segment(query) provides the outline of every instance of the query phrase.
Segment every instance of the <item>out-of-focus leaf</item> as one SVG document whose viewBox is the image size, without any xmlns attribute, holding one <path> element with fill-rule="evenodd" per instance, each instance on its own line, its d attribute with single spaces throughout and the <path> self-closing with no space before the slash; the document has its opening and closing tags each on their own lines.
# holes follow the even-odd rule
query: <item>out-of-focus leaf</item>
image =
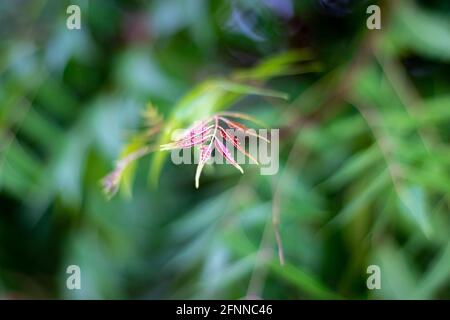
<svg viewBox="0 0 450 320">
<path fill-rule="evenodd" d="M 320 64 L 316 63 L 309 63 L 305 65 L 300 65 L 296 66 L 292 64 L 304 61 L 308 61 L 313 59 L 313 54 L 307 50 L 294 50 L 282 53 L 267 59 L 252 69 L 246 70 L 241 70 L 234 73 L 233 78 L 240 80 L 266 80 L 272 77 L 278 76 L 298 74 L 306 72 L 316 72 L 321 70 Z"/>
<path fill-rule="evenodd" d="M 121 189 L 123 195 L 128 198 L 131 198 L 132 194 L 132 188 L 134 180 L 137 167 L 137 161 L 131 161 L 126 167 L 123 171 L 121 181 L 121 185 L 120 189 Z M 125 158 L 134 152 L 145 146 L 145 141 L 139 140 L 135 140 L 126 145 L 121 155 L 121 159 Z"/>
<path fill-rule="evenodd" d="M 444 286 L 444 284 L 449 282 L 450 278 L 450 243 L 443 249 L 432 262 L 427 271 L 420 281 L 417 290 L 414 290 L 414 299 L 428 299 L 432 298 L 435 292 L 439 289 Z"/>
<path fill-rule="evenodd" d="M 183 89 L 183 85 L 179 80 L 172 77 L 158 64 L 156 59 L 151 53 L 146 51 L 145 48 L 135 48 L 124 52 L 119 58 L 115 72 L 115 78 L 118 85 L 129 93 L 142 97 L 148 97 L 149 93 L 153 97 L 161 98 L 168 101 L 172 101 L 179 96 Z"/>
<path fill-rule="evenodd" d="M 400 203 L 399 203 L 403 213 L 412 221 L 417 224 L 426 236 L 430 236 L 432 231 L 431 226 L 427 212 L 425 195 L 423 189 L 417 186 L 403 186 L 400 192 L 399 197 Z"/>
<path fill-rule="evenodd" d="M 363 188 L 361 192 L 352 196 L 353 198 L 333 219 L 330 223 L 335 224 L 342 226 L 350 221 L 360 212 L 362 212 L 362 208 L 367 205 L 377 197 L 381 191 L 382 191 L 391 183 L 391 179 L 388 171 L 386 169 L 372 180 L 369 185 Z"/>
<path fill-rule="evenodd" d="M 371 167 L 375 165 L 377 161 L 381 160 L 381 154 L 379 151 L 378 146 L 372 145 L 371 147 L 356 154 L 346 161 L 342 167 L 336 172 L 326 181 L 324 183 L 334 188 L 338 188 L 351 181 L 357 177 L 366 170 Z"/>
<path fill-rule="evenodd" d="M 42 114 L 38 112 L 31 108 L 22 124 L 22 132 L 33 141 L 39 145 L 48 149 L 49 150 L 55 149 L 58 145 L 58 137 L 62 137 L 63 135 L 61 128 L 50 119 L 46 117 Z"/>
<path fill-rule="evenodd" d="M 436 97 L 430 98 L 419 104 L 416 108 L 417 110 L 414 114 L 414 116 L 409 115 L 405 110 L 401 111 L 394 111 L 384 114 L 385 121 L 385 125 L 397 129 L 408 130 L 417 129 L 424 127 L 434 126 L 443 124 L 444 125 L 450 121 L 450 96 L 440 96 Z"/>
<path fill-rule="evenodd" d="M 306 127 L 302 129 L 299 138 L 302 143 L 312 150 L 319 152 L 327 151 L 335 147 L 337 143 L 344 143 L 349 140 L 357 138 L 357 136 L 367 131 L 367 126 L 363 119 L 358 115 L 354 116 L 350 116 L 340 119 L 335 120 L 327 126 L 325 125 L 318 127 Z"/>
<path fill-rule="evenodd" d="M 283 99 L 287 99 L 288 95 L 282 92 L 272 90 L 238 83 L 232 83 L 234 82 L 224 80 L 219 82 L 218 85 L 227 91 L 238 94 L 247 95 L 257 95 L 261 96 L 278 98 Z"/>
<path fill-rule="evenodd" d="M 450 193 L 450 185 L 448 175 L 448 170 L 440 168 L 435 166 L 431 167 L 425 167 L 424 169 L 416 168 L 409 166 L 404 166 L 405 178 L 407 181 L 427 187 L 439 192 L 446 193 Z"/>
<path fill-rule="evenodd" d="M 375 294 L 379 294 L 386 299 L 411 299 L 413 298 L 417 283 L 417 272 L 412 268 L 412 264 L 405 255 L 405 252 L 391 243 L 385 243 L 376 250 L 375 255 L 375 261 L 377 265 L 379 265 L 381 272 L 381 290 L 376 290 Z"/>
<path fill-rule="evenodd" d="M 271 264 L 271 270 L 280 277 L 298 287 L 302 290 L 306 292 L 311 296 L 317 299 L 337 299 L 340 297 L 331 291 L 318 281 L 309 274 L 295 266 L 288 264 L 281 266 L 278 261 L 273 261 Z"/>
<path fill-rule="evenodd" d="M 387 44 L 389 49 L 400 50 L 404 48 L 411 49 L 425 56 L 432 58 L 450 61 L 450 22 L 448 14 L 435 13 L 421 9 L 415 6 L 412 1 L 402 1 L 396 11 L 396 16 L 391 30 L 389 30 Z"/>
<path fill-rule="evenodd" d="M 207 261 L 203 271 L 201 280 L 199 284 L 200 288 L 199 293 L 195 296 L 201 299 L 201 298 L 208 299 L 215 298 L 219 299 L 224 298 L 223 292 L 226 288 L 243 281 L 244 277 L 251 273 L 256 259 L 256 254 L 249 255 L 235 262 L 226 261 L 226 252 L 224 252 L 223 247 L 221 247 L 222 251 L 216 250 L 219 248 L 212 248 L 215 249 L 211 254 L 214 258 Z"/>
</svg>

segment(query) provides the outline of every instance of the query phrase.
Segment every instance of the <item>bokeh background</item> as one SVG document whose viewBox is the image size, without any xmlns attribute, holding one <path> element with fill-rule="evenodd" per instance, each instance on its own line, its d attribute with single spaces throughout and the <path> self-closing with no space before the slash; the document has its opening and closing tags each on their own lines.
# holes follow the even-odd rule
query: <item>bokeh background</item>
<svg viewBox="0 0 450 320">
<path fill-rule="evenodd" d="M 93 1 L 19 0 L 0 2 L 0 297 L 7 299 L 190 299 L 194 298 L 333 299 L 450 299 L 450 222 L 449 209 L 450 169 L 450 2 L 446 1 L 218 0 Z M 261 176 L 256 166 L 244 166 L 245 175 L 223 165 L 205 170 L 199 191 L 194 188 L 195 166 L 164 164 L 157 187 L 148 182 L 151 155 L 139 162 L 132 198 L 120 194 L 108 201 L 98 183 L 112 168 L 130 134 L 139 127 L 141 112 L 150 100 L 168 118 L 177 102 L 197 84 L 214 76 L 225 76 L 292 49 L 309 50 L 315 65 L 293 75 L 275 77 L 263 85 L 290 94 L 289 101 L 247 96 L 232 107 L 280 129 L 280 170 L 276 176 Z M 66 267 L 73 264 L 81 266 L 82 290 L 66 289 Z M 368 30 L 366 9 L 371 3 L 381 6 L 382 30 Z M 66 7 L 77 3 L 81 9 L 81 30 L 66 29 Z M 367 267 L 374 264 L 381 266 L 381 290 L 366 289 Z M 280 264 L 279 254 L 284 254 L 285 265 Z"/>
</svg>

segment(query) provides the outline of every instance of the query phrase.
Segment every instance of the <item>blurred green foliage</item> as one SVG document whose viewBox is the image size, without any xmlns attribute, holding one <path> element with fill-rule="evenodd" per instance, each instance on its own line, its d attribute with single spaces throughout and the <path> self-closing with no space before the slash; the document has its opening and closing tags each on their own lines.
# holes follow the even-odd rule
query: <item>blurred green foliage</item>
<svg viewBox="0 0 450 320">
<path fill-rule="evenodd" d="M 338 1 L 244 0 L 226 1 L 187 0 L 123 1 L 116 0 L 32 1 L 0 1 L 0 298 L 132 299 L 212 298 L 319 299 L 335 298 L 382 299 L 417 299 L 450 298 L 450 148 L 450 4 L 444 1 Z M 156 154 L 138 164 L 132 198 L 116 197 L 108 202 L 98 182 L 109 172 L 129 138 L 138 130 L 145 105 L 151 101 L 168 120 L 166 127 L 177 126 L 180 114 L 190 122 L 218 104 L 219 97 L 204 84 L 217 83 L 218 79 L 228 79 L 289 94 L 290 100 L 231 95 L 225 106 L 250 114 L 281 131 L 280 170 L 276 176 L 261 176 L 255 166 L 246 165 L 243 177 L 227 166 L 206 167 L 200 190 L 193 188 L 194 165 L 175 166 Z M 381 6 L 382 30 L 366 30 L 366 9 L 373 2 Z M 66 267 L 72 264 L 81 266 L 82 290 L 66 290 Z M 82 14 L 82 30 L 66 29 L 67 5 L 79 4 Z M 381 267 L 382 290 L 367 290 L 367 267 L 373 263 Z M 288 52 L 312 52 L 291 67 Z M 160 172 L 157 186 L 149 182 L 148 166 Z M 188 102 L 201 100 L 190 113 Z"/>
</svg>

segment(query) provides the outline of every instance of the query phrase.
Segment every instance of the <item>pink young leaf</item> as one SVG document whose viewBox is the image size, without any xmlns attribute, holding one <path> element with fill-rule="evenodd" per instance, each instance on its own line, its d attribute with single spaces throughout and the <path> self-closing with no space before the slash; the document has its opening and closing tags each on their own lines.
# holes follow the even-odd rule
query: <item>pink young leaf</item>
<svg viewBox="0 0 450 320">
<path fill-rule="evenodd" d="M 205 134 L 211 129 L 215 126 L 211 125 L 209 126 L 202 126 L 198 128 L 195 128 L 190 130 L 180 138 L 176 139 L 176 141 L 189 140 L 193 139 L 199 136 L 201 136 Z"/>
<path fill-rule="evenodd" d="M 233 146 L 239 151 L 253 161 L 254 163 L 259 164 L 257 160 L 240 145 L 239 139 L 235 136 L 233 136 L 227 132 L 226 131 L 226 130 L 221 127 L 219 127 L 220 131 L 222 137 L 227 140 L 232 142 Z"/>
<path fill-rule="evenodd" d="M 186 139 L 179 141 L 174 142 L 167 144 L 161 145 L 160 150 L 164 151 L 165 150 L 169 150 L 183 148 L 189 148 L 203 143 L 213 136 L 209 133 L 208 135 L 201 137 L 203 136 L 198 136 L 192 139 Z"/>
<path fill-rule="evenodd" d="M 236 118 L 245 120 L 250 121 L 261 126 L 265 127 L 266 125 L 266 124 L 259 120 L 249 115 L 241 113 L 235 112 L 228 112 L 224 111 L 219 114 L 221 116 Z"/>
<path fill-rule="evenodd" d="M 234 160 L 226 146 L 220 141 L 217 139 L 214 140 L 214 141 L 216 148 L 222 155 L 224 157 L 236 168 L 242 173 L 243 173 L 243 170 L 235 160 Z"/>
<path fill-rule="evenodd" d="M 210 143 L 206 146 L 205 145 L 201 146 L 200 151 L 200 159 L 197 168 L 195 178 L 195 185 L 198 190 L 199 186 L 199 179 L 204 166 L 211 156 L 213 148 L 213 143 L 214 137 L 213 137 Z"/>
<path fill-rule="evenodd" d="M 267 143 L 271 143 L 270 142 L 267 138 L 261 136 L 250 130 L 246 126 L 241 124 L 222 117 L 219 118 L 224 122 L 231 128 L 233 128 L 243 132 L 244 133 L 251 136 L 254 136 L 267 142 Z"/>
</svg>

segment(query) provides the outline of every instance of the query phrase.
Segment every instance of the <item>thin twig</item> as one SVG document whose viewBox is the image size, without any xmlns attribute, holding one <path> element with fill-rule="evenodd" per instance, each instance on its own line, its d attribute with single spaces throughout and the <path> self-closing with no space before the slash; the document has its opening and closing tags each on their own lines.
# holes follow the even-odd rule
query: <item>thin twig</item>
<svg viewBox="0 0 450 320">
<path fill-rule="evenodd" d="M 263 284 L 268 272 L 268 266 L 259 266 L 259 264 L 270 259 L 273 252 L 270 247 L 271 245 L 271 237 L 274 233 L 277 246 L 279 260 L 281 265 L 285 265 L 285 257 L 280 229 L 281 213 L 280 202 L 280 198 L 282 183 L 288 174 L 288 169 L 292 164 L 293 161 L 300 158 L 305 162 L 306 156 L 300 157 L 298 155 L 299 149 L 296 140 L 288 156 L 285 169 L 277 181 L 273 183 L 272 210 L 271 220 L 269 220 L 269 215 L 266 221 L 266 225 L 261 240 L 255 263 L 255 266 L 250 279 L 246 297 L 249 298 L 259 297 L 261 295 Z M 298 164 L 298 168 L 302 166 L 303 162 Z M 270 226 L 275 231 L 272 234 Z"/>
<path fill-rule="evenodd" d="M 273 195 L 272 204 L 272 222 L 274 230 L 276 242 L 277 243 L 278 253 L 280 263 L 283 267 L 285 264 L 285 259 L 280 230 L 280 217 L 281 213 L 280 206 L 280 195 L 279 188 L 275 188 Z"/>
</svg>

